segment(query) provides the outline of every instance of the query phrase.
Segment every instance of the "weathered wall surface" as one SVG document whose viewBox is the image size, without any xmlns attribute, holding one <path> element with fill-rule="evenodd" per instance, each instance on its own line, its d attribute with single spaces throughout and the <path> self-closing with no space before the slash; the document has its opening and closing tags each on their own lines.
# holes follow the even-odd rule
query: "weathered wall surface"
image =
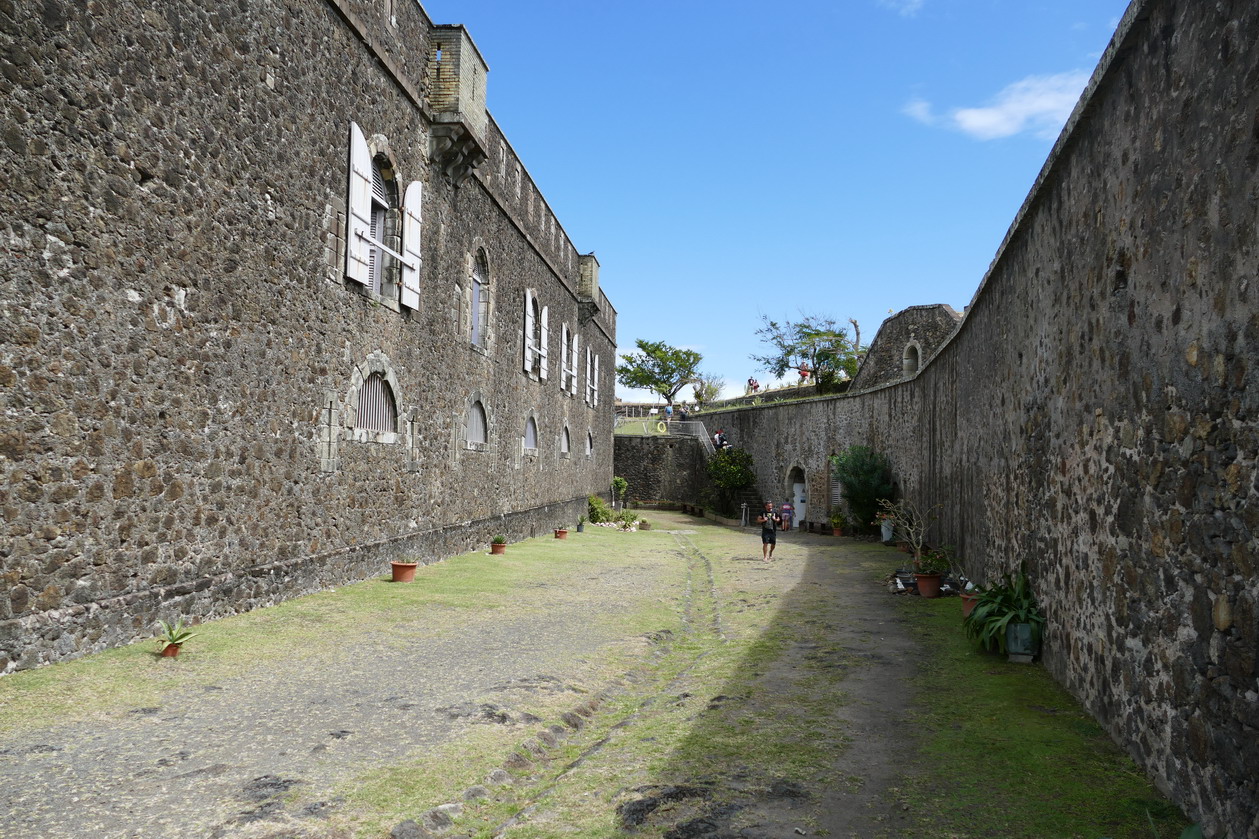
<svg viewBox="0 0 1259 839">
<path fill-rule="evenodd" d="M 1191 3 L 1151 0 L 1131 8 L 1082 106 L 1052 155 L 955 336 L 913 380 L 866 392 L 781 407 L 768 406 L 700 417 L 752 451 L 764 486 L 779 485 L 793 464 L 805 465 L 812 500 L 825 498 L 826 455 L 855 443 L 870 444 L 891 455 L 904 494 L 942 509 L 933 540 L 960 546 L 973 575 L 990 578 L 1025 563 L 1049 620 L 1045 664 L 1212 836 L 1259 837 L 1259 669 L 1259 550 L 1259 422 L 1259 309 L 1256 305 L 1259 163 L 1259 5 L 1241 2 Z"/>
<path fill-rule="evenodd" d="M 915 374 L 955 332 L 962 316 L 946 304 L 910 306 L 889 317 L 882 324 L 849 390 L 861 390 L 891 383 Z M 912 357 L 907 367 L 906 354 Z"/>
<path fill-rule="evenodd" d="M 627 500 L 652 502 L 660 501 L 697 502 L 705 485 L 706 460 L 700 441 L 692 437 L 616 435 L 614 439 L 614 473 L 628 481 Z"/>
<path fill-rule="evenodd" d="M 450 174 L 463 157 L 433 153 L 436 126 L 426 103 L 431 24 L 418 4 L 395 4 L 396 21 L 386 19 L 385 4 L 339 0 L 254 1 L 229 9 L 196 0 L 49 2 L 0 4 L 0 168 L 8 177 L 0 211 L 0 673 L 147 637 L 158 618 L 203 618 L 264 605 L 302 592 L 382 573 L 393 556 L 418 556 L 427 562 L 484 544 L 500 530 L 515 539 L 576 519 L 589 492 L 605 492 L 612 473 L 611 410 L 615 312 L 590 278 L 581 286 L 581 259 L 492 119 L 481 113 L 482 166 L 463 181 Z M 371 294 L 344 274 L 349 123 L 354 122 L 386 153 L 397 182 L 424 184 L 419 304 L 411 307 Z M 388 371 L 397 409 L 397 433 L 364 433 L 356 424 L 356 383 L 374 369 Z M 528 374 L 522 364 L 526 288 L 549 310 L 550 378 Z M 565 324 L 602 358 L 596 407 L 583 363 L 573 393 L 561 387 L 561 328 Z M 485 337 L 478 346 L 469 339 L 464 294 L 475 256 L 488 262 Z M 488 443 L 480 450 L 465 443 L 469 404 L 479 398 L 487 409 Z M 530 416 L 539 428 L 537 448 L 525 452 L 521 439 Z"/>
</svg>

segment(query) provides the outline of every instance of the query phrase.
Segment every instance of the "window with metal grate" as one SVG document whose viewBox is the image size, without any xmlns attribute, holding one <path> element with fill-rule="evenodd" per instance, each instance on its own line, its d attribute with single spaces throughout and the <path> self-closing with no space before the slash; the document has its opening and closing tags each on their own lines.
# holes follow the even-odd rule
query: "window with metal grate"
<svg viewBox="0 0 1259 839">
<path fill-rule="evenodd" d="M 385 432 L 396 432 L 397 428 L 396 402 L 390 386 L 381 373 L 375 371 L 364 381 L 359 393 L 359 400 L 357 418 L 357 427 L 366 430 Z"/>
</svg>

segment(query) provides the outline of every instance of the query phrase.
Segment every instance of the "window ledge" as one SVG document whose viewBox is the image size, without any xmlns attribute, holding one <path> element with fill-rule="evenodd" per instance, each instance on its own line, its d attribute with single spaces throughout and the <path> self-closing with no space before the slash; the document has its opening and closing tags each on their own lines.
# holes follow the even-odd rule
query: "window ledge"
<svg viewBox="0 0 1259 839">
<path fill-rule="evenodd" d="M 395 444 L 398 440 L 397 432 L 379 431 L 361 428 L 355 428 L 351 430 L 351 439 L 357 442 L 370 443 Z"/>
</svg>

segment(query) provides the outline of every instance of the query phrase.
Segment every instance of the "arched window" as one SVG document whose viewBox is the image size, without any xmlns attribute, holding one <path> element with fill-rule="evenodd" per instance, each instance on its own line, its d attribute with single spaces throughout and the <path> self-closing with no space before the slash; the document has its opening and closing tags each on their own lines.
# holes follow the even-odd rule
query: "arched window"
<svg viewBox="0 0 1259 839">
<path fill-rule="evenodd" d="M 586 446 L 586 456 L 591 457 L 593 453 L 593 434 L 590 432 L 588 432 Z"/>
<path fill-rule="evenodd" d="M 524 430 L 523 439 L 523 448 L 527 451 L 531 451 L 536 452 L 538 448 L 538 431 L 535 419 L 532 416 L 527 419 Z"/>
<path fill-rule="evenodd" d="M 470 406 L 466 420 L 466 441 L 470 446 L 483 446 L 488 442 L 487 431 L 487 419 L 485 410 L 479 399 Z"/>
<path fill-rule="evenodd" d="M 903 355 L 903 374 L 908 376 L 914 374 L 918 371 L 920 362 L 920 354 L 919 347 L 915 344 L 910 344 L 905 347 Z"/>
<path fill-rule="evenodd" d="M 380 372 L 373 372 L 363 383 L 359 391 L 357 418 L 357 427 L 366 430 L 384 432 L 397 432 L 397 416 L 396 403 L 391 387 Z"/>
<path fill-rule="evenodd" d="M 471 281 L 470 300 L 468 301 L 471 324 L 470 333 L 470 340 L 473 345 L 480 347 L 484 347 L 485 324 L 488 319 L 488 304 L 489 272 L 484 251 L 479 251 L 475 261 Z"/>
<path fill-rule="evenodd" d="M 561 457 L 569 457 L 570 454 L 571 440 L 569 429 L 565 427 L 562 432 L 561 439 Z"/>
</svg>

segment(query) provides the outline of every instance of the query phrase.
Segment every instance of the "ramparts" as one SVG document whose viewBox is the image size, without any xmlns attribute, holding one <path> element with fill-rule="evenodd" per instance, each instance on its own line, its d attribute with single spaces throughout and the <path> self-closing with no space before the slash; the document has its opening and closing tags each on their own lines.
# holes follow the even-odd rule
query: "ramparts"
<svg viewBox="0 0 1259 839">
<path fill-rule="evenodd" d="M 805 470 L 812 518 L 820 518 L 831 495 L 826 456 L 852 444 L 869 444 L 891 456 L 902 493 L 941 510 L 932 541 L 959 546 L 973 576 L 985 580 L 1025 565 L 1049 619 L 1045 664 L 1212 836 L 1259 838 L 1259 676 L 1258 475 L 1259 247 L 1259 49 L 1259 4 L 1134 2 L 952 339 L 909 380 L 811 403 L 756 407 L 700 416 L 754 455 L 762 488 L 785 487 L 792 468 Z"/>
</svg>

